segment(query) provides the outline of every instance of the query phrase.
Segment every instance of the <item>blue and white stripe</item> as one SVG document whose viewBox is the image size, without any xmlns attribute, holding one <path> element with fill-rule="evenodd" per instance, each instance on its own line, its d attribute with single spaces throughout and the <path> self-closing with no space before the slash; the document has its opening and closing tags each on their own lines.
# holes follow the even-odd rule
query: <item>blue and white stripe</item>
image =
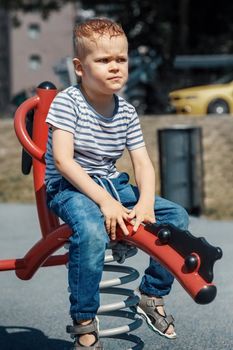
<svg viewBox="0 0 233 350">
<path fill-rule="evenodd" d="M 117 176 L 118 173 L 115 164 L 117 160 L 122 156 L 124 149 L 132 150 L 145 146 L 138 116 L 133 106 L 126 102 L 122 97 L 114 95 L 116 105 L 113 117 L 106 118 L 97 113 L 87 102 L 78 86 L 72 86 L 57 94 L 51 105 L 46 121 L 50 125 L 72 133 L 74 138 L 74 158 L 83 168 L 89 175 L 110 178 Z M 46 169 L 45 182 L 54 181 L 58 180 L 61 176 L 55 167 L 53 159 L 52 140 L 52 129 L 50 126 L 49 131 L 46 155 L 45 157 L 46 163 Z"/>
</svg>

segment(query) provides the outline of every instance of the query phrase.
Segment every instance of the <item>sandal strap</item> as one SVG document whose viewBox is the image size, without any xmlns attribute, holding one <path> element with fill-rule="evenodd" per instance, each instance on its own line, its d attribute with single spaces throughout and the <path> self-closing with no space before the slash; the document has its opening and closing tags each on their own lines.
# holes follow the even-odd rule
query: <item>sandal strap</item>
<svg viewBox="0 0 233 350">
<path fill-rule="evenodd" d="M 67 333 L 71 334 L 72 335 L 80 335 L 92 333 L 94 332 L 94 333 L 98 334 L 97 322 L 95 318 L 90 324 L 85 325 L 79 324 L 75 324 L 72 326 L 68 325 L 66 328 Z"/>
<path fill-rule="evenodd" d="M 162 297 L 161 298 L 151 297 L 150 297 L 145 294 L 141 294 L 140 306 L 141 305 L 145 305 L 145 307 L 151 307 L 155 308 L 159 306 L 164 306 L 164 301 Z"/>
<path fill-rule="evenodd" d="M 158 313 L 158 317 L 155 317 L 155 313 L 153 316 L 151 315 L 155 321 L 155 327 L 159 329 L 162 333 L 165 333 L 171 324 L 172 325 L 173 325 L 174 319 L 172 316 L 172 315 L 163 316 L 159 314 Z"/>
<path fill-rule="evenodd" d="M 164 300 L 161 298 L 157 299 L 159 298 L 151 297 L 153 298 L 148 298 L 146 301 L 148 307 L 153 307 L 164 306 Z"/>
</svg>

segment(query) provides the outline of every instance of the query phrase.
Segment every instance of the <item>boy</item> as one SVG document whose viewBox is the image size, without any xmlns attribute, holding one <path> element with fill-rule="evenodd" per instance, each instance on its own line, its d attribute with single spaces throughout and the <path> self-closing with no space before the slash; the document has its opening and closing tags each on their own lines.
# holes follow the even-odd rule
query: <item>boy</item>
<svg viewBox="0 0 233 350">
<path fill-rule="evenodd" d="M 113 241 L 116 237 L 116 226 L 119 224 L 124 234 L 128 234 L 124 220 L 134 220 L 134 231 L 143 222 L 169 222 L 183 229 L 187 228 L 188 216 L 184 209 L 177 205 L 159 197 L 154 198 L 155 186 L 154 170 L 145 146 L 138 117 L 134 107 L 115 94 L 126 84 L 128 73 L 128 43 L 125 33 L 119 25 L 107 19 L 95 18 L 77 26 L 74 31 L 76 56 L 73 60 L 75 71 L 80 83 L 59 93 L 53 101 L 47 119 L 50 126 L 46 157 L 46 183 L 49 207 L 71 227 L 73 233 L 70 239 L 69 261 L 70 311 L 76 335 L 74 349 L 102 349 L 98 336 L 98 331 L 95 318 L 99 304 L 99 284 L 103 269 L 105 250 L 110 237 Z M 151 328 L 168 338 L 175 338 L 173 319 L 165 314 L 163 307 L 163 296 L 169 293 L 174 278 L 158 263 L 150 258 L 150 264 L 146 271 L 139 288 L 142 296 L 138 311 L 144 315 Z M 122 154 L 126 147 L 129 151 L 134 171 L 137 187 L 128 184 L 129 176 L 125 173 L 119 173 L 115 166 L 116 161 Z"/>
</svg>

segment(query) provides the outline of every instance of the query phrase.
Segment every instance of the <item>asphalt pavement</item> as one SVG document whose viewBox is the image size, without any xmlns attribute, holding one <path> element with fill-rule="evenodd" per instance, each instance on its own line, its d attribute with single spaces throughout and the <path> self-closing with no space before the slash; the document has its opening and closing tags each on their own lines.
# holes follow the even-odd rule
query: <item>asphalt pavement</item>
<svg viewBox="0 0 233 350">
<path fill-rule="evenodd" d="M 195 303 L 179 284 L 175 281 L 171 294 L 165 299 L 167 313 L 172 313 L 175 319 L 177 339 L 169 340 L 153 333 L 144 323 L 134 334 L 141 338 L 145 344 L 144 350 L 233 350 L 233 266 L 232 262 L 233 256 L 233 221 L 217 221 L 191 217 L 190 231 L 197 237 L 204 236 L 211 244 L 222 247 L 223 253 L 223 258 L 216 262 L 214 273 L 214 281 L 218 289 L 217 297 L 212 303 L 203 306 Z M 0 350 L 69 350 L 72 343 L 65 329 L 70 320 L 68 312 L 69 306 L 67 287 L 67 269 L 63 266 L 57 267 L 41 268 L 30 281 L 23 281 L 18 279 L 13 271 L 0 272 Z M 23 257 L 28 250 L 40 238 L 40 232 L 35 205 L 0 204 L 0 260 Z M 140 250 L 137 255 L 127 260 L 125 264 L 137 268 L 141 276 L 148 263 L 148 256 Z M 131 348 L 134 344 L 122 340 L 104 339 L 105 350 L 122 350 Z M 108 324 L 122 323 L 127 324 L 128 320 L 119 320 L 104 316 L 101 320 L 100 328 L 107 328 Z M 129 285 L 135 289 L 139 283 L 139 279 Z M 104 296 L 104 302 L 108 302 L 109 296 Z"/>
</svg>

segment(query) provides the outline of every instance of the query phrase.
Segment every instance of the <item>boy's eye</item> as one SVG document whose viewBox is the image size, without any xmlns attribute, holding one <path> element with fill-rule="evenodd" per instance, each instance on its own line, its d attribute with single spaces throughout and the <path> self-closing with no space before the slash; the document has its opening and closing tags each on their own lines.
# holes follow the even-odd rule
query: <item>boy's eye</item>
<svg viewBox="0 0 233 350">
<path fill-rule="evenodd" d="M 97 62 L 103 63 L 106 64 L 110 62 L 112 60 L 108 58 L 100 58 L 102 59 L 98 59 Z M 123 63 L 127 62 L 127 58 L 121 57 L 120 58 L 116 58 L 116 62 L 119 63 Z"/>
<path fill-rule="evenodd" d="M 101 58 L 103 59 L 99 59 L 98 62 L 103 63 L 108 63 L 109 62 L 108 58 Z"/>
<path fill-rule="evenodd" d="M 122 57 L 123 58 L 118 58 L 117 61 L 117 63 L 123 63 L 127 62 L 127 59 Z"/>
</svg>

